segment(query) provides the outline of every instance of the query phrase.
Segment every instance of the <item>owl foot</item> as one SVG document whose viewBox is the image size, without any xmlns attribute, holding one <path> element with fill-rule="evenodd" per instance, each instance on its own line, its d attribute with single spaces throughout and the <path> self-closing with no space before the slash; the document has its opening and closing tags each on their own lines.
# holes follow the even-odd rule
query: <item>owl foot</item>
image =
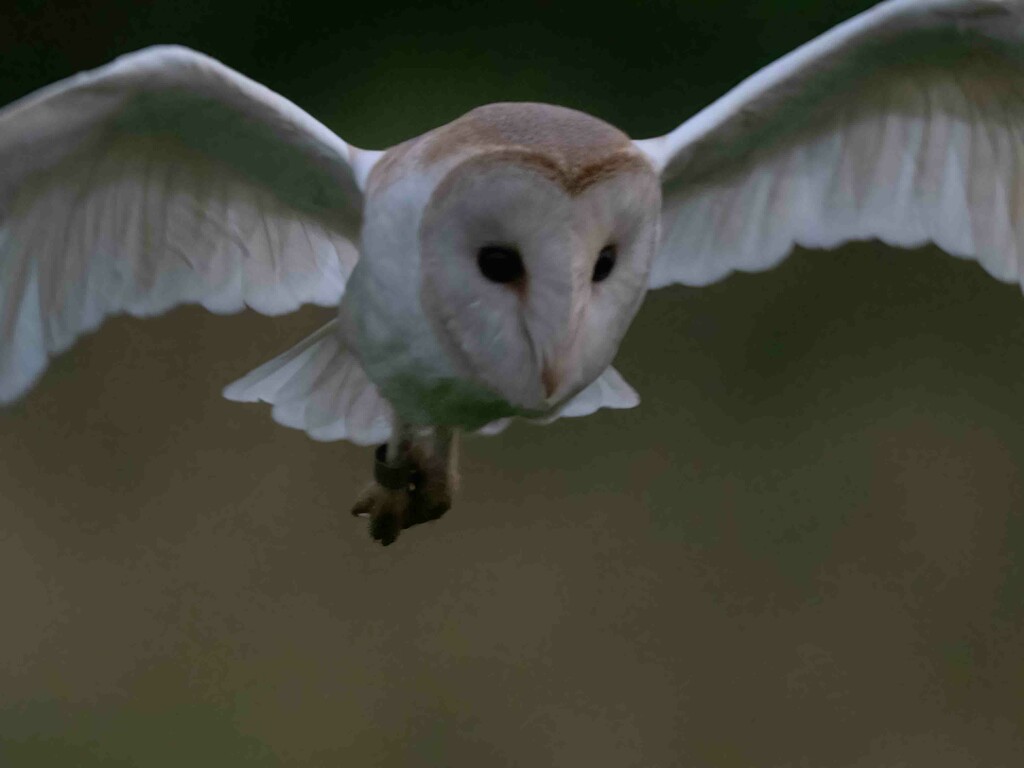
<svg viewBox="0 0 1024 768">
<path fill-rule="evenodd" d="M 408 527 L 438 519 L 451 508 L 453 491 L 448 464 L 447 455 L 442 459 L 436 456 L 425 455 L 422 451 L 414 449 L 411 455 L 414 467 L 411 477 L 410 502 L 406 522 L 402 527 Z"/>
<path fill-rule="evenodd" d="M 403 522 L 410 502 L 410 493 L 406 490 L 391 490 L 375 483 L 367 488 L 353 507 L 352 514 L 359 517 L 368 517 L 370 521 L 369 529 L 372 538 L 385 546 L 394 542 L 404 526 Z"/>
<path fill-rule="evenodd" d="M 438 519 L 451 507 L 454 478 L 451 468 L 450 437 L 439 444 L 442 450 L 426 450 L 424 446 L 403 444 L 396 457 L 388 460 L 386 446 L 379 446 L 375 455 L 375 483 L 365 490 L 352 509 L 352 515 L 370 518 L 370 536 L 385 546 L 394 542 L 402 529 Z"/>
</svg>

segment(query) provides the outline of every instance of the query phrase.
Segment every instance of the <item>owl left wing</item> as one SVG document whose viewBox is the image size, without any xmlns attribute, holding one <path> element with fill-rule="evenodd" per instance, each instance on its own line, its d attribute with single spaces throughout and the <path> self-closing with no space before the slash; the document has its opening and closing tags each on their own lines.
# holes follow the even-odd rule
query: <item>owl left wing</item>
<svg viewBox="0 0 1024 768">
<path fill-rule="evenodd" d="M 846 241 L 876 238 L 899 247 L 916 247 L 931 241 L 952 255 L 977 260 L 994 278 L 1020 283 L 1024 261 L 1024 73 L 1024 2 L 1020 0 L 890 0 L 852 19 L 770 65 L 665 136 L 636 142 L 663 176 L 663 243 L 649 277 L 652 288 L 674 283 L 705 285 L 736 271 L 761 271 L 777 265 L 794 247 L 833 248 Z"/>
<path fill-rule="evenodd" d="M 19 396 L 37 379 L 50 359 L 113 314 L 156 315 L 182 303 L 197 303 L 219 314 L 248 307 L 266 314 L 288 313 L 304 303 L 336 306 L 356 260 L 365 177 L 378 155 L 349 145 L 294 104 L 205 55 L 176 46 L 158 46 L 124 56 L 106 66 L 54 84 L 0 110 L 0 405 Z"/>
</svg>

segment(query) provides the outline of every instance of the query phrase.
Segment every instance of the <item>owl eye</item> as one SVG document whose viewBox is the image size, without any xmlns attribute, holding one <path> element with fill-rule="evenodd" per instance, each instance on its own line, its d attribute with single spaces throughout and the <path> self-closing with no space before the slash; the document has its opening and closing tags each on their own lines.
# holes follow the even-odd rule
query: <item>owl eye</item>
<svg viewBox="0 0 1024 768">
<path fill-rule="evenodd" d="M 483 246 L 477 253 L 477 262 L 480 270 L 484 277 L 493 282 L 503 284 L 514 282 L 521 279 L 525 274 L 525 267 L 518 251 L 511 246 Z"/>
<path fill-rule="evenodd" d="M 592 279 L 595 283 L 604 281 L 612 272 L 617 260 L 617 251 L 615 245 L 608 245 L 601 249 L 597 260 L 593 268 Z"/>
</svg>

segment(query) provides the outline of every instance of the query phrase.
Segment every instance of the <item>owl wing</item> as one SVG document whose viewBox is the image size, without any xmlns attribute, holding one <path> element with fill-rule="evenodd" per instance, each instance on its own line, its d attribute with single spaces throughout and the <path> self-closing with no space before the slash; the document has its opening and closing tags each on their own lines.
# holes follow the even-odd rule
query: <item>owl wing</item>
<svg viewBox="0 0 1024 768">
<path fill-rule="evenodd" d="M 601 375 L 586 387 L 564 403 L 553 413 L 545 417 L 525 419 L 531 423 L 537 425 L 548 425 L 561 418 L 572 418 L 588 416 L 602 409 L 620 410 L 633 408 L 639 405 L 640 397 L 617 370 L 609 366 Z M 477 431 L 478 434 L 491 436 L 500 434 L 511 425 L 513 418 L 504 418 L 489 423 Z"/>
<path fill-rule="evenodd" d="M 289 101 L 204 55 L 180 47 L 160 46 L 127 55 L 102 68 L 57 83 L 0 110 L 0 403 L 17 398 L 40 376 L 49 359 L 114 313 L 151 316 L 183 303 L 198 303 L 216 313 L 230 313 L 248 306 L 267 315 L 288 312 L 305 303 L 336 305 L 355 261 L 363 198 L 361 185 L 379 154 L 353 148 Z"/>
<path fill-rule="evenodd" d="M 229 385 L 223 391 L 225 398 L 240 402 L 264 402 L 273 405 L 272 416 L 279 424 L 304 431 L 315 440 L 324 441 L 346 440 L 359 445 L 381 444 L 390 438 L 394 416 L 392 408 L 370 380 L 358 360 L 344 345 L 336 320 L 332 320 L 290 349 Z"/>
<path fill-rule="evenodd" d="M 973 259 L 1000 281 L 1020 281 L 1024 247 L 1024 169 L 1024 3 L 1019 0 L 889 0 L 847 22 L 765 68 L 664 137 L 637 141 L 663 177 L 663 237 L 649 280 L 652 288 L 674 283 L 706 285 L 736 270 L 761 271 L 777 265 L 795 245 L 828 249 L 849 240 L 877 238 L 894 246 L 915 247 L 931 241 L 954 256 Z"/>
</svg>

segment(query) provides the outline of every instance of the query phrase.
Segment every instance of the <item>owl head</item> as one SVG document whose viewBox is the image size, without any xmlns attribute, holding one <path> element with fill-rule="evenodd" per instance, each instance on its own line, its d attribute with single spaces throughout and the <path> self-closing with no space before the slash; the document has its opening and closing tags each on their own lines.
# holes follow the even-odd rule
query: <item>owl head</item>
<svg viewBox="0 0 1024 768">
<path fill-rule="evenodd" d="M 574 110 L 540 104 L 498 104 L 482 107 L 424 137 L 416 150 L 417 162 L 435 170 L 416 231 L 421 269 L 420 301 L 436 335 L 462 377 L 486 387 L 519 410 L 547 412 L 582 389 L 608 367 L 644 296 L 658 238 L 660 186 L 656 172 L 623 132 L 601 121 Z"/>
</svg>

